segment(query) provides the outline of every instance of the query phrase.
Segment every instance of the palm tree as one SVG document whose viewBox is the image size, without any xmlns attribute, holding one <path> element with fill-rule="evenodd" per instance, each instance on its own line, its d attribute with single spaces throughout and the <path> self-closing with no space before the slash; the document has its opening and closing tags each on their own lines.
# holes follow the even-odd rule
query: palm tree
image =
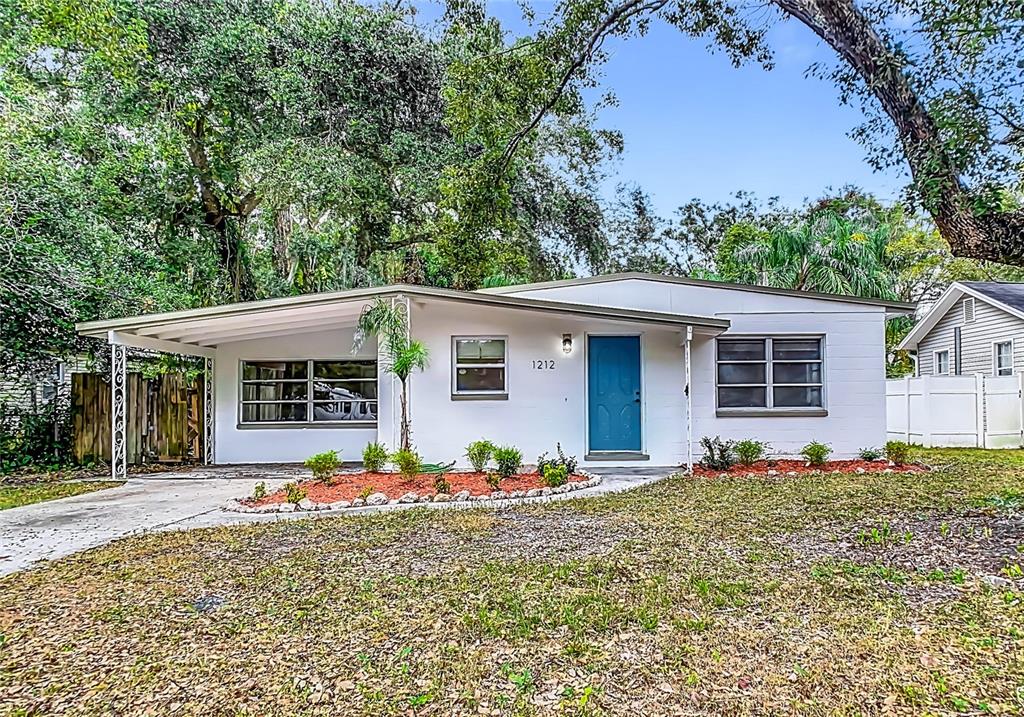
<svg viewBox="0 0 1024 717">
<path fill-rule="evenodd" d="M 369 335 L 376 335 L 384 358 L 383 369 L 397 377 L 401 384 L 401 406 L 400 441 L 402 450 L 411 450 L 407 397 L 408 380 L 413 370 L 422 370 L 426 368 L 430 353 L 424 343 L 410 339 L 408 317 L 404 307 L 379 297 L 373 303 L 365 308 L 359 318 L 352 352 L 358 351 Z"/>
</svg>

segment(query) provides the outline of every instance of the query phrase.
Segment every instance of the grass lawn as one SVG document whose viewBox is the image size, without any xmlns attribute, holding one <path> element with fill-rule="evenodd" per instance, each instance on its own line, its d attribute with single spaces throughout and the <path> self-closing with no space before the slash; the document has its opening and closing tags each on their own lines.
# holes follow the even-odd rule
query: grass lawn
<svg viewBox="0 0 1024 717">
<path fill-rule="evenodd" d="M 121 482 L 103 481 L 64 481 L 42 480 L 43 481 L 21 482 L 5 484 L 0 482 L 0 510 L 56 499 L 63 498 L 121 485 Z"/>
<path fill-rule="evenodd" d="M 940 468 L 931 474 L 672 479 L 629 494 L 503 511 L 408 511 L 371 518 L 309 520 L 136 537 L 0 581 L 0 714 L 232 715 L 779 714 L 1022 714 L 1024 706 L 1024 452 L 932 451 L 922 456 Z"/>
</svg>

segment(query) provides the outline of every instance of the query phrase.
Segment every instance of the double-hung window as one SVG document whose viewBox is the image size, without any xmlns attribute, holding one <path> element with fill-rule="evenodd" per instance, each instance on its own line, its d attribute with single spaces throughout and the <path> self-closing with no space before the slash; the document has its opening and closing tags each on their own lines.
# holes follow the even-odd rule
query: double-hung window
<svg viewBox="0 0 1024 717">
<path fill-rule="evenodd" d="M 939 375 L 948 375 L 950 372 L 950 354 L 949 350 L 943 350 L 934 352 L 934 374 Z"/>
<path fill-rule="evenodd" d="M 503 337 L 453 337 L 453 367 L 452 390 L 453 395 L 461 395 L 487 397 L 507 396 L 507 339 Z"/>
<path fill-rule="evenodd" d="M 377 413 L 377 361 L 370 359 L 346 360 L 306 360 L 271 361 L 241 361 L 240 424 L 285 424 L 289 425 L 319 423 L 376 422 Z"/>
<path fill-rule="evenodd" d="M 996 342 L 993 347 L 993 372 L 995 376 L 1011 376 L 1013 373 L 1013 345 L 1012 341 Z"/>
<path fill-rule="evenodd" d="M 819 337 L 752 337 L 742 338 L 717 339 L 717 408 L 726 411 L 747 409 L 820 410 L 824 405 L 823 339 Z"/>
</svg>

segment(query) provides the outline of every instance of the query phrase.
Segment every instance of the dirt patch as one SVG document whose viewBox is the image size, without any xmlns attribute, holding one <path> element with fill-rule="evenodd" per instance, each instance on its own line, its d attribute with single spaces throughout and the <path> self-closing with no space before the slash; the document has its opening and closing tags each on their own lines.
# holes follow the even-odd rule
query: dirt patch
<svg viewBox="0 0 1024 717">
<path fill-rule="evenodd" d="M 438 476 L 431 474 L 421 474 L 411 479 L 396 473 L 357 472 L 339 474 L 327 482 L 309 480 L 300 482 L 299 486 L 306 491 L 306 497 L 315 503 L 331 503 L 344 500 L 349 500 L 372 493 L 383 493 L 390 499 L 396 499 L 409 492 L 414 492 L 421 496 L 436 494 L 435 480 Z M 467 489 L 473 496 L 489 494 L 496 490 L 508 492 L 529 490 L 546 486 L 543 477 L 537 472 L 519 474 L 501 480 L 497 490 L 486 482 L 487 474 L 478 472 L 453 472 L 443 475 L 450 486 L 448 493 L 453 494 Z M 286 494 L 282 489 L 261 499 L 242 501 L 245 506 L 259 506 L 286 502 Z M 569 483 L 587 480 L 585 476 L 574 475 L 569 478 Z"/>
<path fill-rule="evenodd" d="M 909 575 L 960 578 L 993 576 L 1010 580 L 1024 587 L 1024 581 L 1017 571 L 1024 562 L 1024 511 L 971 510 L 956 514 L 935 514 L 894 517 L 888 520 L 864 520 L 844 527 L 805 532 L 784 536 L 781 543 L 808 561 L 829 559 L 849 562 L 859 565 L 880 565 Z"/>
<path fill-rule="evenodd" d="M 699 465 L 694 466 L 694 475 L 708 477 L 726 474 L 731 475 L 743 475 L 756 474 L 760 475 L 819 473 L 835 472 L 844 473 L 875 473 L 887 471 L 906 473 L 924 472 L 929 469 L 923 465 L 910 463 L 899 465 L 891 464 L 886 461 L 868 461 L 859 459 L 829 461 L 815 467 L 802 460 L 761 460 L 748 465 L 737 464 L 726 470 L 712 469 Z"/>
</svg>

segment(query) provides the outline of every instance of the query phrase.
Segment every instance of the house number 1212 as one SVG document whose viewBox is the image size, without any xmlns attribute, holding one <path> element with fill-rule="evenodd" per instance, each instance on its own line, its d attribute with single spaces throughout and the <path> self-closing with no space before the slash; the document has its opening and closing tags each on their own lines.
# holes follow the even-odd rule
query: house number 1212
<svg viewBox="0 0 1024 717">
<path fill-rule="evenodd" d="M 533 360 L 532 365 L 533 369 L 538 370 L 555 370 L 555 361 L 550 359 L 545 359 L 543 360 Z"/>
</svg>

